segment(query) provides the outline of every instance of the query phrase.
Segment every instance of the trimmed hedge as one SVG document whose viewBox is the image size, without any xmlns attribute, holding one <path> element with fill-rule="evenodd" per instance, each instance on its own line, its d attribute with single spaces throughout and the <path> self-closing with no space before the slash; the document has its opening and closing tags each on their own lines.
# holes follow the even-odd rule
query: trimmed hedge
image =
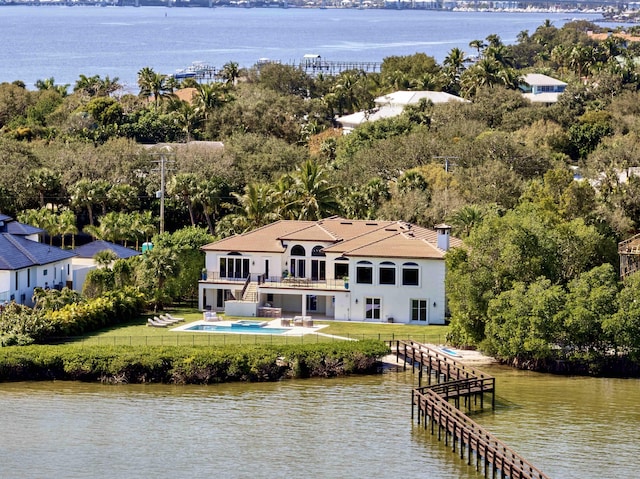
<svg viewBox="0 0 640 479">
<path fill-rule="evenodd" d="M 100 346 L 92 347 L 72 345 L 52 346 L 33 345 L 0 348 L 0 381 L 33 380 L 65 380 L 98 381 L 105 383 L 149 383 L 204 384 L 237 381 L 274 381 L 289 378 L 326 377 L 377 372 L 380 367 L 380 358 L 390 352 L 385 342 L 373 340 L 302 345 L 268 346 L 240 346 L 234 345 L 218 348 L 199 346 L 150 346 L 146 347 L 112 346 Z"/>
</svg>

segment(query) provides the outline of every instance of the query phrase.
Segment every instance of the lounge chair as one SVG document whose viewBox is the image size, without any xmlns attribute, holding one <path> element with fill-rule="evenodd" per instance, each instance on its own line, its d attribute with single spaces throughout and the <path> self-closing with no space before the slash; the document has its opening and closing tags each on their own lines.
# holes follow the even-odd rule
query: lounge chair
<svg viewBox="0 0 640 479">
<path fill-rule="evenodd" d="M 176 322 L 180 322 L 185 320 L 185 318 L 181 317 L 175 317 L 168 313 L 164 316 L 171 320 Z"/>
<path fill-rule="evenodd" d="M 165 327 L 168 325 L 165 323 L 159 322 L 154 319 L 148 317 L 147 326 L 156 327 Z"/>
<path fill-rule="evenodd" d="M 181 321 L 181 319 L 179 318 L 172 318 L 168 315 L 160 315 L 159 320 L 160 318 L 160 321 L 165 323 L 169 325 L 177 323 Z"/>
</svg>

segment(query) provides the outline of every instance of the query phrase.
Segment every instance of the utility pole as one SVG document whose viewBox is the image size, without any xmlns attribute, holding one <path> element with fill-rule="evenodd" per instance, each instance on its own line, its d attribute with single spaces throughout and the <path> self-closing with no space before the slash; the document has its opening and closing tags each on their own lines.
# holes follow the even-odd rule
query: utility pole
<svg viewBox="0 0 640 479">
<path fill-rule="evenodd" d="M 453 156 L 434 156 L 433 159 L 440 160 L 444 160 L 444 165 L 445 173 L 449 173 L 451 167 L 456 165 L 456 161 L 460 158 Z M 445 217 L 448 213 L 448 202 L 449 198 L 448 191 L 449 178 L 446 178 L 445 201 Z"/>
<path fill-rule="evenodd" d="M 159 168 L 153 169 L 152 171 L 160 171 L 160 181 L 161 179 L 160 191 L 156 192 L 156 197 L 160 199 L 160 233 L 161 235 L 164 231 L 165 203 L 165 187 L 166 183 L 165 181 L 167 169 L 167 164 L 176 162 L 173 160 L 168 160 L 165 151 L 161 151 L 156 155 L 159 155 L 159 159 L 152 162 L 159 165 Z M 171 150 L 167 145 L 162 149 L 171 152 Z"/>
</svg>

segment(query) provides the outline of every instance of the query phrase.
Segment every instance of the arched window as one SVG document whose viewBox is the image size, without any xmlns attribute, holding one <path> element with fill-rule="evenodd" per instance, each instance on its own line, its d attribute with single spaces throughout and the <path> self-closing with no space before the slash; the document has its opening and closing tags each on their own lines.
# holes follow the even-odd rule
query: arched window
<svg viewBox="0 0 640 479">
<path fill-rule="evenodd" d="M 292 247 L 291 252 L 291 256 L 305 256 L 306 254 L 304 247 L 299 245 L 296 245 Z"/>
<path fill-rule="evenodd" d="M 342 256 L 334 259 L 334 278 L 337 280 L 342 279 L 349 276 L 349 269 L 348 258 Z"/>
<path fill-rule="evenodd" d="M 303 258 L 306 256 L 306 252 L 303 246 L 299 245 L 292 246 L 291 253 L 290 272 L 293 277 L 297 277 L 302 278 L 306 277 L 306 260 Z"/>
<path fill-rule="evenodd" d="M 326 280 L 326 265 L 325 254 L 323 251 L 323 246 L 317 245 L 312 248 L 311 256 L 312 254 L 311 265 L 311 277 L 312 281 L 322 281 Z"/>
<path fill-rule="evenodd" d="M 419 278 L 420 274 L 419 264 L 412 262 L 405 262 L 402 267 L 402 284 L 409 286 L 419 286 Z"/>
<path fill-rule="evenodd" d="M 379 284 L 384 285 L 396 285 L 396 266 L 393 262 L 385 261 L 380 263 L 379 270 Z"/>
<path fill-rule="evenodd" d="M 369 261 L 359 261 L 356 266 L 356 283 L 361 284 L 373 284 L 373 264 Z"/>
</svg>

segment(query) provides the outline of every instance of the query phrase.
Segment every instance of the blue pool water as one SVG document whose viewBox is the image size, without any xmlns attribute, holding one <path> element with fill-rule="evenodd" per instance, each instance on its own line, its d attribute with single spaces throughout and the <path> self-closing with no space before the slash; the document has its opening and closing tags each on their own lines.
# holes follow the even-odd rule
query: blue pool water
<svg viewBox="0 0 640 479">
<path fill-rule="evenodd" d="M 291 329 L 279 328 L 267 328 L 263 327 L 262 323 L 253 323 L 246 321 L 241 324 L 234 323 L 228 326 L 221 325 L 199 324 L 184 329 L 184 331 L 197 331 L 223 333 L 244 334 L 266 334 L 277 335 L 284 334 Z"/>
</svg>

